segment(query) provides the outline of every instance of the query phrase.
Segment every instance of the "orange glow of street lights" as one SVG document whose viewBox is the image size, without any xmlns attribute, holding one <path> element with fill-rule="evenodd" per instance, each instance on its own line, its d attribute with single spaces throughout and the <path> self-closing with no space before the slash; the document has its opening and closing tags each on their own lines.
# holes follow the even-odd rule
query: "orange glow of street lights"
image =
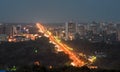
<svg viewBox="0 0 120 72">
<path fill-rule="evenodd" d="M 89 63 L 85 61 L 89 61 L 87 59 L 85 60 L 80 59 L 76 53 L 69 49 L 73 49 L 69 47 L 61 42 L 59 41 L 61 40 L 58 40 L 53 36 L 51 32 L 47 31 L 47 29 L 43 26 L 41 25 L 43 24 L 37 23 L 36 24 L 36 25 L 39 30 L 39 32 L 44 33 L 44 36 L 45 34 L 48 38 L 49 36 L 49 40 L 54 43 L 54 44 L 60 48 L 60 50 L 61 50 L 66 54 L 68 55 L 71 60 L 72 60 L 71 65 L 78 67 L 84 66 L 86 63 Z M 84 59 L 85 59 L 85 58 L 84 57 Z M 94 59 L 95 59 L 95 58 L 94 57 Z M 92 60 L 92 59 L 91 58 L 91 60 Z"/>
</svg>

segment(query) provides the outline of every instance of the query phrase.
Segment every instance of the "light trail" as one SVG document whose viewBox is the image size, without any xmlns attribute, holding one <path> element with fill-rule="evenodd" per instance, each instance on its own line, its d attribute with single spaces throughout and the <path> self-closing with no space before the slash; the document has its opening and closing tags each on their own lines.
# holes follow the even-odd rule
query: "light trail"
<svg viewBox="0 0 120 72">
<path fill-rule="evenodd" d="M 36 25 L 39 30 L 39 32 L 43 33 L 46 37 L 49 37 L 49 40 L 54 43 L 54 44 L 59 46 L 59 47 L 64 53 L 68 55 L 71 60 L 72 60 L 71 65 L 78 67 L 80 67 L 86 65 L 88 63 L 89 63 L 87 59 L 86 58 L 82 58 L 81 56 L 81 58 L 74 52 L 69 48 L 71 47 L 69 47 L 58 40 L 50 33 L 52 32 L 47 31 L 47 29 L 39 23 L 36 23 Z"/>
</svg>

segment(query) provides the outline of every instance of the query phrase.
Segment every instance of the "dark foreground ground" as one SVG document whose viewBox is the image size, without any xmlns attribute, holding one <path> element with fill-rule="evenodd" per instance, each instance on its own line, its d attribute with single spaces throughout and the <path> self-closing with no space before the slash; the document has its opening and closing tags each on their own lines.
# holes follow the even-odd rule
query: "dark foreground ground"
<svg viewBox="0 0 120 72">
<path fill-rule="evenodd" d="M 67 55 L 66 56 L 63 52 L 57 53 L 56 52 L 53 44 L 49 43 L 49 42 L 48 38 L 43 37 L 34 41 L 21 42 L 15 43 L 9 43 L 7 42 L 0 44 L 0 67 L 1 67 L 5 68 L 3 67 L 15 66 L 13 65 L 17 66 L 32 65 L 35 61 L 39 61 L 42 65 L 47 66 L 51 66 L 49 65 L 56 66 L 61 66 L 68 62 L 69 61 L 70 61 Z"/>
<path fill-rule="evenodd" d="M 120 70 L 114 70 L 100 69 L 89 69 L 89 68 L 85 66 L 81 67 L 77 67 L 67 66 L 55 68 L 53 67 L 47 67 L 35 65 L 31 66 L 25 66 L 14 69 L 16 70 L 12 69 L 10 70 L 9 68 L 8 72 L 120 72 Z"/>
<path fill-rule="evenodd" d="M 83 40 L 76 40 L 65 42 L 67 44 L 71 47 L 75 48 L 74 50 L 78 51 L 82 52 L 81 51 L 88 55 L 95 55 L 95 51 L 99 51 L 105 53 L 106 57 L 97 58 L 96 62 L 94 64 L 98 66 L 103 69 L 90 69 L 86 67 L 79 68 L 73 67 L 70 66 L 71 59 L 70 61 L 68 57 L 68 56 L 63 53 L 64 52 L 57 53 L 55 50 L 55 46 L 53 44 L 49 43 L 49 39 L 45 37 L 43 37 L 34 41 L 30 41 L 22 42 L 12 43 L 4 42 L 0 44 L 0 70 L 10 70 L 12 69 L 18 72 L 53 72 L 120 72 L 120 53 L 120 42 L 112 43 L 114 44 L 98 43 L 91 43 Z M 39 64 L 44 66 L 38 66 L 33 65 L 35 61 L 39 61 L 41 63 Z M 15 70 L 14 68 L 15 66 Z"/>
</svg>

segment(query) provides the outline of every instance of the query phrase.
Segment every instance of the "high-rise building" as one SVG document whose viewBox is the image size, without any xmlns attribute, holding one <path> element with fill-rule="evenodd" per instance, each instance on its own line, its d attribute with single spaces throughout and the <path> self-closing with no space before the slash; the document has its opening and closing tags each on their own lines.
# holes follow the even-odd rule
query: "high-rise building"
<svg viewBox="0 0 120 72">
<path fill-rule="evenodd" d="M 107 25 L 107 32 L 106 30 L 107 34 L 117 33 L 116 32 L 116 24 L 113 24 L 111 23 Z"/>
<path fill-rule="evenodd" d="M 81 36 L 85 36 L 86 32 L 85 26 L 82 24 L 78 24 L 77 27 L 77 33 Z"/>
<path fill-rule="evenodd" d="M 11 25 L 2 24 L 4 25 L 0 25 L 0 34 L 4 34 L 8 36 L 12 36 L 16 33 L 16 29 L 15 26 Z"/>
<path fill-rule="evenodd" d="M 119 42 L 120 40 L 120 24 L 118 24 L 117 27 L 117 38 Z"/>
<path fill-rule="evenodd" d="M 70 39 L 70 40 L 74 39 L 75 34 L 77 31 L 77 27 L 76 23 L 70 22 L 66 22 L 65 27 L 65 34 L 66 40 Z"/>
<path fill-rule="evenodd" d="M 98 29 L 97 24 L 90 24 L 89 29 L 89 30 L 93 32 L 93 34 L 97 34 L 98 33 Z"/>
</svg>

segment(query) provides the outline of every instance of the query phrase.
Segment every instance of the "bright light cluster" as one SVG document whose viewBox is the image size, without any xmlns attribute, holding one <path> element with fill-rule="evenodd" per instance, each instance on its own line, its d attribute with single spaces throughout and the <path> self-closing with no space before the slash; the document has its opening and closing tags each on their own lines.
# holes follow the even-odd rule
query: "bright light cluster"
<svg viewBox="0 0 120 72">
<path fill-rule="evenodd" d="M 93 63 L 96 60 L 96 57 L 95 56 L 93 56 L 87 59 L 86 57 L 85 54 L 82 53 L 80 53 L 80 55 L 77 54 L 77 53 L 73 52 L 73 48 L 68 47 L 67 45 L 61 42 L 60 39 L 57 38 L 58 38 L 52 35 L 52 33 L 48 31 L 47 30 L 44 26 L 42 26 L 40 23 L 36 23 L 36 25 L 39 30 L 39 32 L 40 32 L 44 34 L 44 36 L 48 37 L 50 41 L 48 42 L 53 43 L 55 45 L 55 47 L 57 47 L 58 48 L 58 51 L 63 51 L 65 54 L 67 54 L 69 57 L 72 60 L 71 65 L 76 66 L 76 67 L 80 67 L 86 65 L 87 63 Z M 84 59 L 82 59 L 83 57 Z M 82 57 L 80 58 L 80 57 Z M 86 60 L 85 60 L 86 59 Z"/>
</svg>

